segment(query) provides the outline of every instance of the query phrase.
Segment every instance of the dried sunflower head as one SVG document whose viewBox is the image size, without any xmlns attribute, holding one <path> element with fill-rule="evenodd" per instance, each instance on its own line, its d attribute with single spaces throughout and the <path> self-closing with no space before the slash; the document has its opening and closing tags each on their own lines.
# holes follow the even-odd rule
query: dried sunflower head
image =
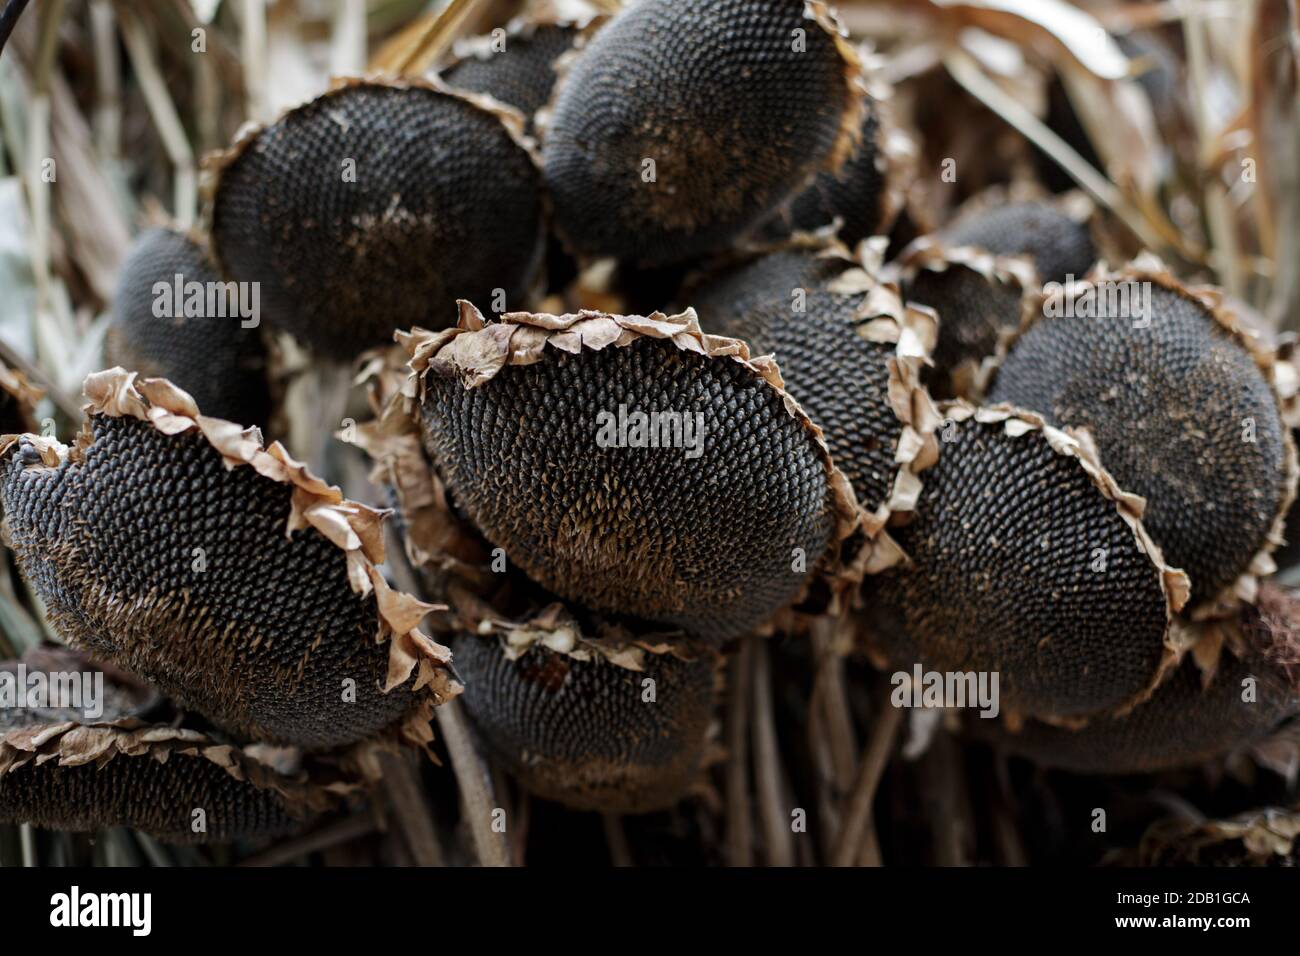
<svg viewBox="0 0 1300 956">
<path fill-rule="evenodd" d="M 1092 205 L 1079 194 L 1049 199 L 1021 196 L 998 189 L 985 192 L 964 203 L 954 220 L 942 233 L 945 244 L 951 247 L 977 248 L 997 256 L 1024 256 L 1033 263 L 1040 284 L 1061 283 L 1084 278 L 1097 262 L 1099 254 L 1091 229 Z"/>
<path fill-rule="evenodd" d="M 1039 287 L 1035 269 L 1026 257 L 998 255 L 974 247 L 950 246 L 942 234 L 922 236 L 907 246 L 899 260 L 903 287 L 907 300 L 931 308 L 938 317 L 938 331 L 933 356 L 933 368 L 927 370 L 926 383 L 938 398 L 977 398 L 987 375 L 986 366 L 1019 326 Z"/>
<path fill-rule="evenodd" d="M 723 250 L 758 226 L 823 168 L 836 171 L 852 153 L 862 127 L 865 98 L 857 57 L 821 0 L 645 0 L 623 10 L 598 32 L 562 79 L 544 134 L 544 167 L 560 233 L 574 251 L 593 256 L 612 256 L 648 265 L 684 260 Z"/>
<path fill-rule="evenodd" d="M 895 124 L 883 98 L 873 97 L 868 101 L 858 143 L 852 155 L 839 170 L 820 172 L 806 189 L 788 202 L 763 228 L 764 235 L 779 237 L 801 232 L 813 233 L 834 226 L 837 239 L 851 248 L 872 237 L 889 234 L 903 206 L 906 192 L 915 175 L 914 144 Z"/>
<path fill-rule="evenodd" d="M 71 449 L 33 435 L 10 439 L 1 453 L 6 535 L 24 575 L 47 604 L 51 622 L 68 641 L 153 682 L 181 703 L 239 736 L 318 749 L 350 743 L 394 726 L 418 732 L 427 706 L 457 692 L 446 670 L 449 653 L 417 630 L 430 606 L 391 589 L 376 567 L 383 561 L 380 513 L 350 501 L 287 455 L 277 442 L 265 449 L 256 430 L 200 415 L 191 398 L 168 382 L 114 369 L 87 379 L 90 418 Z"/>
<path fill-rule="evenodd" d="M 37 706 L 0 707 L 0 821 L 76 832 L 125 825 L 170 843 L 206 843 L 279 836 L 296 830 L 316 814 L 335 805 L 345 786 L 309 782 L 305 773 L 288 768 L 271 750 L 233 746 L 199 731 L 166 724 L 151 724 L 137 717 L 157 699 L 156 693 L 119 673 L 106 673 L 83 656 L 66 650 L 39 650 L 16 662 L 0 662 L 0 700 L 7 688 L 26 699 L 35 687 L 46 687 Z M 77 686 L 77 705 L 50 695 Z"/>
<path fill-rule="evenodd" d="M 1004 408 L 980 409 L 955 403 L 940 408 L 944 414 L 938 463 L 924 474 L 924 487 L 910 523 L 891 531 L 910 562 L 870 580 L 866 597 L 914 643 L 921 660 L 937 670 L 998 672 L 1003 711 L 1069 720 L 1129 705 L 1145 697 L 1176 658 L 1177 647 L 1170 635 L 1170 618 L 1186 599 L 1186 577 L 1166 566 L 1141 524 L 1141 502 L 1120 490 L 1085 443 L 1047 426 L 1036 416 Z"/>
<path fill-rule="evenodd" d="M 772 363 L 750 359 L 744 343 L 702 334 L 694 315 L 640 317 L 585 313 L 562 316 L 508 314 L 490 325 L 476 309 L 463 302 L 460 326 L 442 333 L 416 333 L 406 340 L 419 381 L 420 412 L 432 458 L 457 508 L 512 562 L 548 590 L 593 610 L 625 614 L 682 628 L 697 637 L 720 640 L 743 633 L 798 597 L 815 571 L 834 561 L 833 547 L 857 521 L 852 491 L 831 460 L 817 428 L 782 389 Z"/>
<path fill-rule="evenodd" d="M 1099 258 L 1092 232 L 1093 205 L 1079 194 L 1045 199 L 1032 189 L 1005 189 L 994 187 L 967 200 L 946 229 L 915 239 L 900 255 L 898 264 L 908 299 L 934 309 L 940 318 L 939 334 L 928 382 L 938 397 L 976 398 L 983 393 L 989 365 L 1024 321 L 1043 285 L 1083 278 Z"/>
<path fill-rule="evenodd" d="M 171 228 L 156 227 L 145 230 L 132 245 L 123 264 L 104 348 L 109 365 L 120 365 L 148 377 L 165 377 L 191 394 L 206 414 L 249 425 L 265 425 L 271 413 L 266 350 L 259 331 L 260 315 L 252 314 L 257 300 L 241 296 L 237 285 L 223 283 L 199 238 Z"/>
<path fill-rule="evenodd" d="M 557 79 L 557 61 L 583 42 L 599 21 L 596 17 L 573 19 L 559 16 L 552 11 L 538 15 L 530 12 L 488 35 L 457 42 L 453 59 L 440 73 L 449 86 L 468 92 L 487 95 L 520 111 L 527 118 L 527 131 L 532 134 L 535 116 L 549 101 Z"/>
<path fill-rule="evenodd" d="M 1160 771 L 1202 763 L 1272 741 L 1300 743 L 1300 604 L 1291 596 L 1267 584 L 1261 589 L 1257 605 L 1243 605 L 1234 618 L 1196 625 L 1193 630 L 1203 643 L 1179 665 L 1149 699 L 1125 715 L 1099 718 L 1078 729 L 1054 727 L 1032 720 L 1015 731 L 984 721 L 972 721 L 973 729 L 1005 751 L 1030 758 L 1040 764 L 1078 772 L 1116 774 Z"/>
<path fill-rule="evenodd" d="M 910 505 L 900 490 L 899 473 L 924 466 L 906 446 L 928 426 L 913 417 L 913 404 L 920 390 L 915 381 L 936 336 L 932 317 L 903 304 L 896 288 L 873 281 L 860 270 L 849 270 L 841 247 L 804 241 L 749 259 L 701 283 L 685 296 L 697 310 L 704 330 L 744 341 L 754 354 L 775 356 L 785 387 L 822 431 L 835 462 L 851 483 L 860 505 L 870 513 L 904 510 Z"/>
<path fill-rule="evenodd" d="M 531 792 L 575 809 L 623 813 L 647 812 L 671 806 L 699 781 L 715 706 L 719 656 L 711 648 L 674 636 L 579 620 L 561 604 L 552 604 L 513 622 L 494 616 L 471 622 L 453 640 L 458 672 L 466 682 L 465 706 L 491 755 Z"/>
<path fill-rule="evenodd" d="M 323 354 L 349 361 L 366 348 L 388 342 L 396 329 L 435 324 L 455 297 L 523 304 L 542 260 L 544 234 L 539 172 L 522 133 L 520 117 L 483 100 L 427 82 L 347 81 L 264 128 L 248 133 L 216 161 L 211 232 L 215 256 L 228 278 L 259 283 L 267 320 Z"/>
</svg>

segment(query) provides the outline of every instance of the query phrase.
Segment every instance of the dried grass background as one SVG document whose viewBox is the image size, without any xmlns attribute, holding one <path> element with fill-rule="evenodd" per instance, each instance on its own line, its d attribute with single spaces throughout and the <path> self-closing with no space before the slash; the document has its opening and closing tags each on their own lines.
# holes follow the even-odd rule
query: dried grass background
<svg viewBox="0 0 1300 956">
<path fill-rule="evenodd" d="M 1160 858 L 1160 836 L 1178 821 L 1195 823 L 1261 807 L 1296 805 L 1294 764 L 1246 762 L 1148 778 L 1081 778 L 1008 762 L 952 734 L 939 714 L 910 714 L 888 706 L 882 676 L 838 654 L 848 635 L 828 624 L 809 641 L 744 641 L 731 658 L 711 787 L 667 813 L 624 819 L 572 813 L 529 798 L 477 760 L 459 719 L 439 721 L 442 768 L 394 760 L 375 805 L 277 845 L 175 849 L 122 830 L 89 837 L 0 827 L 2 864 L 444 863 L 685 864 L 990 864 L 1127 862 Z M 1259 330 L 1274 338 L 1300 331 L 1300 11 L 1295 0 L 840 0 L 840 12 L 855 37 L 875 45 L 880 77 L 893 85 L 900 114 L 920 137 L 923 169 L 908 212 L 921 227 L 942 222 L 957 203 L 993 184 L 1032 179 L 1078 184 L 1107 212 L 1120 248 L 1155 250 L 1185 278 L 1222 284 Z M 0 356 L 49 391 L 40 413 L 65 438 L 80 420 L 80 382 L 97 367 L 118 267 L 136 229 L 166 214 L 188 224 L 198 216 L 202 154 L 227 144 L 244 120 L 263 120 L 322 91 L 330 75 L 370 69 L 419 72 L 437 64 L 456 38 L 485 31 L 526 10 L 524 0 L 32 0 L 0 58 Z M 307 377 L 288 397 L 290 447 L 362 500 L 382 500 L 364 481 L 365 464 L 329 440 L 342 410 L 316 401 L 332 389 Z M 36 602 L 0 552 L 0 657 L 53 638 Z M 1153 37 L 1160 52 L 1129 57 L 1115 36 Z M 493 807 L 505 807 L 512 824 L 504 838 L 483 825 Z M 1073 135 L 1046 121 L 1065 101 L 1078 123 Z M 1282 582 L 1300 584 L 1296 553 L 1280 555 Z M 1090 810 L 1107 808 L 1108 833 L 1092 833 Z M 790 807 L 806 810 L 808 834 L 792 832 Z M 46 158 L 56 162 L 56 183 L 41 180 Z M 191 52 L 195 29 L 203 30 L 207 53 Z M 956 182 L 942 176 L 945 160 L 955 161 Z M 1266 825 L 1295 836 L 1294 821 Z"/>
</svg>

